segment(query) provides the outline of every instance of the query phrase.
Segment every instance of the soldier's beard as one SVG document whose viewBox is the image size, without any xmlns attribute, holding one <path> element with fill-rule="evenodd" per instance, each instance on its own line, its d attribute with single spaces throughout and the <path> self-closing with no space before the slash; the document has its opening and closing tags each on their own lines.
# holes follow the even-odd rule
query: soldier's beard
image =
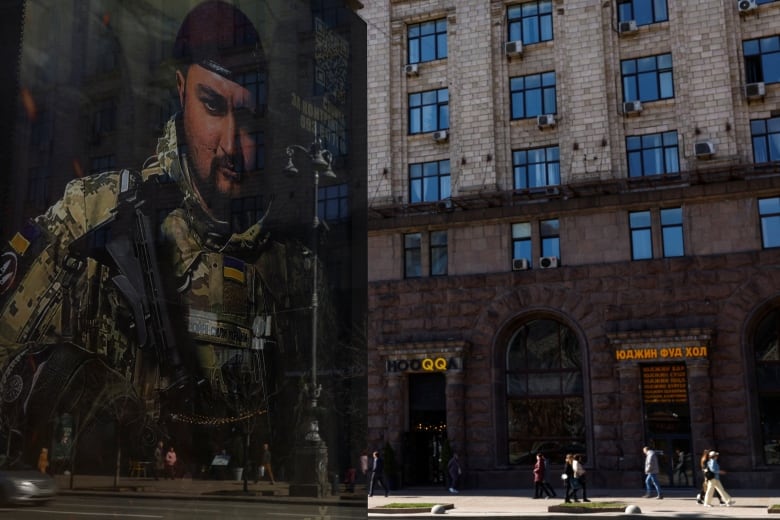
<svg viewBox="0 0 780 520">
<path fill-rule="evenodd" d="M 219 156 L 213 158 L 210 164 L 208 174 L 204 177 L 198 174 L 198 191 L 208 213 L 215 219 L 222 222 L 227 222 L 230 216 L 232 200 L 240 194 L 240 184 L 242 177 L 241 168 L 236 166 L 237 161 L 227 156 Z"/>
</svg>

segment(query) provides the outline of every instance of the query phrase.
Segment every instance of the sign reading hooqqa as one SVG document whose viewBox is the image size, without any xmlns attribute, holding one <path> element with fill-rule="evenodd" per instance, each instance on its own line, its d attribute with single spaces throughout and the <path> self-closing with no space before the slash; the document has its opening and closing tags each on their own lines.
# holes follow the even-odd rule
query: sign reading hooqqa
<svg viewBox="0 0 780 520">
<path fill-rule="evenodd" d="M 616 360 L 622 361 L 673 360 L 696 359 L 708 358 L 708 347 L 704 345 L 696 345 L 694 346 L 677 346 L 639 347 L 619 349 L 615 351 Z"/>
<path fill-rule="evenodd" d="M 460 370 L 462 367 L 462 359 L 457 357 L 447 358 L 440 356 L 438 357 L 431 357 L 408 359 L 388 359 L 386 362 L 386 371 L 389 373 L 404 372 L 408 371 L 417 372 L 441 372 L 451 370 Z"/>
</svg>

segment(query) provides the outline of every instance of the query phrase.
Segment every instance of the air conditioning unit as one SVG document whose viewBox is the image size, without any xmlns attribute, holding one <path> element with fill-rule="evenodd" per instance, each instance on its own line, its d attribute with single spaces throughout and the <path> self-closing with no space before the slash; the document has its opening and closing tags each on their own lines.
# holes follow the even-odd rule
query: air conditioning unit
<svg viewBox="0 0 780 520">
<path fill-rule="evenodd" d="M 554 114 L 543 114 L 537 116 L 537 126 L 540 128 L 551 127 L 555 126 L 556 122 Z"/>
<path fill-rule="evenodd" d="M 512 270 L 514 271 L 529 270 L 529 261 L 525 258 L 517 258 L 512 260 Z"/>
<path fill-rule="evenodd" d="M 506 56 L 510 57 L 517 56 L 521 56 L 523 52 L 523 48 L 522 41 L 513 41 L 509 42 L 505 42 L 505 48 L 504 48 Z"/>
<path fill-rule="evenodd" d="M 441 130 L 433 133 L 433 139 L 437 142 L 444 142 L 448 140 L 449 135 L 447 130 Z"/>
<path fill-rule="evenodd" d="M 624 115 L 637 115 L 642 112 L 643 108 L 641 101 L 629 101 L 623 103 L 623 111 Z"/>
<path fill-rule="evenodd" d="M 419 75 L 419 70 L 418 65 L 419 64 L 416 63 L 412 64 L 406 64 L 404 67 L 405 72 L 407 76 L 415 76 Z"/>
<path fill-rule="evenodd" d="M 627 34 L 635 32 L 638 30 L 637 25 L 635 20 L 630 20 L 619 22 L 619 26 L 618 30 L 620 34 Z"/>
<path fill-rule="evenodd" d="M 738 0 L 738 9 L 740 13 L 745 13 L 757 9 L 758 5 L 756 0 Z"/>
<path fill-rule="evenodd" d="M 557 268 L 559 265 L 559 261 L 558 257 L 552 256 L 543 256 L 545 257 L 540 257 L 539 262 L 539 268 L 544 269 Z"/>
<path fill-rule="evenodd" d="M 747 84 L 744 88 L 746 98 L 750 100 L 753 99 L 760 99 L 764 97 L 766 93 L 765 82 L 759 82 Z"/>
<path fill-rule="evenodd" d="M 710 141 L 701 141 L 694 144 L 694 153 L 697 158 L 708 158 L 715 154 L 715 144 Z"/>
</svg>

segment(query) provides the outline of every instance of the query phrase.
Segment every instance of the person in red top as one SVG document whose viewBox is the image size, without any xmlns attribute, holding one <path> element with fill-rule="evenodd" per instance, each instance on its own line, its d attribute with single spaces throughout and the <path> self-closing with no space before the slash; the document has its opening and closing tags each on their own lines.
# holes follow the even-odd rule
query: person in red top
<svg viewBox="0 0 780 520">
<path fill-rule="evenodd" d="M 166 473 L 167 473 L 169 479 L 175 479 L 175 468 L 177 460 L 177 456 L 173 446 L 170 446 L 168 452 L 166 453 L 165 460 Z"/>
</svg>

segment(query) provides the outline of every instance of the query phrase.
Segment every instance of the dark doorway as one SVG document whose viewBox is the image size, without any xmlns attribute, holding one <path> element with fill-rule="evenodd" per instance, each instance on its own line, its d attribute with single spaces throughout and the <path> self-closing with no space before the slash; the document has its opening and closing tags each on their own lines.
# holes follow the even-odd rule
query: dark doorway
<svg viewBox="0 0 780 520">
<path fill-rule="evenodd" d="M 698 457 L 691 453 L 692 445 L 690 421 L 690 412 L 687 391 L 687 371 L 685 363 L 669 363 L 663 364 L 642 365 L 642 393 L 644 410 L 645 436 L 647 444 L 657 452 L 660 466 L 659 482 L 664 487 L 691 487 L 695 485 L 695 468 L 698 464 Z"/>
<path fill-rule="evenodd" d="M 404 483 L 411 485 L 427 485 L 444 484 L 444 474 L 442 466 L 442 449 L 446 433 L 446 400 L 445 395 L 446 379 L 443 373 L 426 373 L 424 374 L 411 374 L 409 380 L 409 430 L 404 437 Z"/>
</svg>

